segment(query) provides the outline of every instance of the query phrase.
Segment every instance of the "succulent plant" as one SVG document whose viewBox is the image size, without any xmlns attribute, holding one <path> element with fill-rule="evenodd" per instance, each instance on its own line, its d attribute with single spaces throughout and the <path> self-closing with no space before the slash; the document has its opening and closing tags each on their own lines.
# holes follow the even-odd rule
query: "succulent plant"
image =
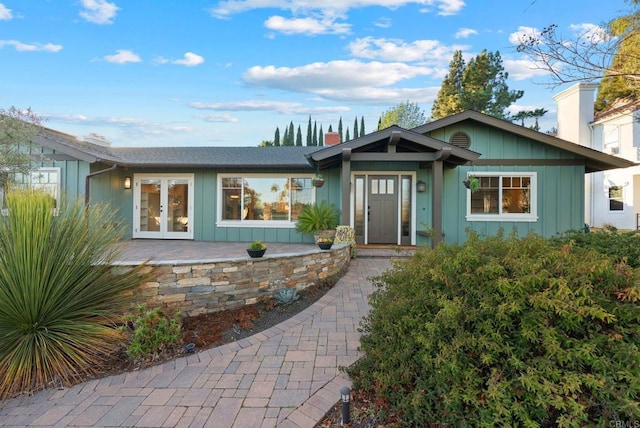
<svg viewBox="0 0 640 428">
<path fill-rule="evenodd" d="M 284 305 L 288 305 L 298 300 L 299 296 L 295 288 L 282 288 L 277 291 L 274 295 L 275 300 L 280 304 Z"/>
</svg>

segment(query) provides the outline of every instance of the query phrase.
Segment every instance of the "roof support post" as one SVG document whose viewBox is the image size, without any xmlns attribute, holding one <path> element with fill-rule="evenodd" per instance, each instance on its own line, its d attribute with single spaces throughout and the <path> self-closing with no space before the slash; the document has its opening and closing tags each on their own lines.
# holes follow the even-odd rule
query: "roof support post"
<svg viewBox="0 0 640 428">
<path fill-rule="evenodd" d="M 433 176 L 432 177 L 433 186 L 432 193 L 432 228 L 434 232 L 432 245 L 435 246 L 442 242 L 443 230 L 443 186 L 444 182 L 443 175 L 443 161 L 439 160 L 433 162 L 432 171 Z"/>
<path fill-rule="evenodd" d="M 350 214 L 351 210 L 350 205 L 350 197 L 351 183 L 350 179 L 351 173 L 351 148 L 345 148 L 342 152 L 342 162 L 341 181 L 342 185 L 341 194 L 341 225 L 350 225 Z"/>
</svg>

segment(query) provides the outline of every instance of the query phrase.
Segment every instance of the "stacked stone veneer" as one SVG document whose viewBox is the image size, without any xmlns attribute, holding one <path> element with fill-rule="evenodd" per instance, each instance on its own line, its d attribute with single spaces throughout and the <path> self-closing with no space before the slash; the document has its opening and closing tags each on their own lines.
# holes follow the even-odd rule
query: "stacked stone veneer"
<svg viewBox="0 0 640 428">
<path fill-rule="evenodd" d="M 228 259 L 217 261 L 175 263 L 171 264 L 151 264 L 147 266 L 151 274 L 151 281 L 143 284 L 133 295 L 132 305 L 145 304 L 149 307 L 161 307 L 181 310 L 185 316 L 189 316 L 235 308 L 255 303 L 262 297 L 270 297 L 281 288 L 286 287 L 302 290 L 340 272 L 347 267 L 350 261 L 350 245 L 334 245 L 330 251 L 313 251 L 306 253 L 269 256 L 254 259 L 248 258 Z"/>
</svg>

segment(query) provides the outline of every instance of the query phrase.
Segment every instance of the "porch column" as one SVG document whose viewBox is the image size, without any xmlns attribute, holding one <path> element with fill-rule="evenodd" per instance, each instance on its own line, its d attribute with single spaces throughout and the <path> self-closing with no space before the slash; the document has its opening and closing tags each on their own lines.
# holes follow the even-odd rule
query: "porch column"
<svg viewBox="0 0 640 428">
<path fill-rule="evenodd" d="M 342 206 L 341 213 L 341 225 L 350 225 L 350 192 L 351 184 L 350 180 L 351 170 L 350 164 L 351 160 L 351 148 L 344 148 L 342 152 L 342 168 L 341 181 L 342 185 L 341 190 L 341 202 Z"/>
<path fill-rule="evenodd" d="M 434 232 L 433 241 L 433 245 L 434 247 L 442 241 L 443 225 L 443 160 L 438 160 L 433 162 L 432 170 L 433 174 L 432 180 L 433 184 L 432 195 L 432 228 Z"/>
</svg>

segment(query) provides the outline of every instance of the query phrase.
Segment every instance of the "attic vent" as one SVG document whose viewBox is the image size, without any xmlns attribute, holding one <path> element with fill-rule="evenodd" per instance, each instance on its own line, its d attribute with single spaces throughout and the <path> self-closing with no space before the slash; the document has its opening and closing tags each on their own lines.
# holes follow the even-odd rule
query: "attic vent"
<svg viewBox="0 0 640 428">
<path fill-rule="evenodd" d="M 449 143 L 453 145 L 463 149 L 467 149 L 469 148 L 471 143 L 470 141 L 470 137 L 466 133 L 462 132 L 455 132 L 450 138 Z"/>
</svg>

